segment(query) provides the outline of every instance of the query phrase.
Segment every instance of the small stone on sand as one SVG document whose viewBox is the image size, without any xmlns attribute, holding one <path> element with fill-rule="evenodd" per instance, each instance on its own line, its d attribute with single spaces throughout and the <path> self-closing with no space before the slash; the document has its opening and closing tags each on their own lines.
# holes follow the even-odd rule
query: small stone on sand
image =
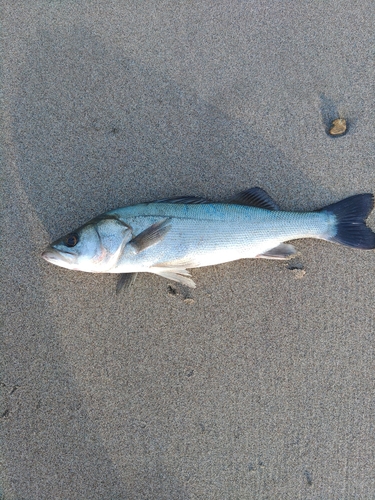
<svg viewBox="0 0 375 500">
<path fill-rule="evenodd" d="M 333 120 L 331 129 L 329 130 L 329 134 L 335 136 L 341 135 L 345 133 L 347 128 L 346 124 L 346 120 L 342 118 L 337 119 Z"/>
</svg>

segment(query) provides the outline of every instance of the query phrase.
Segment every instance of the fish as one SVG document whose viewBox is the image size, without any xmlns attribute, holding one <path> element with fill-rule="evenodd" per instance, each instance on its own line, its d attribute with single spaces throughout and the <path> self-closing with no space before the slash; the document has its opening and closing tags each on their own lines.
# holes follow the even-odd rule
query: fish
<svg viewBox="0 0 375 500">
<path fill-rule="evenodd" d="M 304 238 L 316 238 L 358 249 L 375 249 L 375 233 L 366 224 L 366 219 L 374 207 L 374 197 L 372 193 L 357 194 L 312 212 L 295 212 L 283 211 L 267 192 L 259 187 L 254 187 L 241 192 L 222 203 L 217 203 L 201 197 L 187 196 L 168 198 L 111 210 L 94 218 L 69 234 L 54 241 L 41 255 L 48 262 L 67 269 L 95 273 L 116 273 L 120 275 L 116 291 L 133 286 L 137 273 L 144 272 L 153 273 L 192 288 L 196 286 L 188 269 L 219 264 L 246 258 L 256 258 L 285 260 L 293 257 L 298 251 L 288 241 Z"/>
</svg>

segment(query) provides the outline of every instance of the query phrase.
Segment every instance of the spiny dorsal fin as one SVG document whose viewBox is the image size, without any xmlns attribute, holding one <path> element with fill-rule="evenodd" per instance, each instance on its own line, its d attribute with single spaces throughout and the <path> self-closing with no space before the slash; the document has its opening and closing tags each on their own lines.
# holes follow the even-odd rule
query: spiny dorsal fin
<svg viewBox="0 0 375 500">
<path fill-rule="evenodd" d="M 171 219 L 166 218 L 150 226 L 146 229 L 133 238 L 129 243 L 135 250 L 137 254 L 149 247 L 154 245 L 162 241 L 171 228 L 169 223 Z"/>
<path fill-rule="evenodd" d="M 165 203 L 184 204 L 200 204 L 211 203 L 210 201 L 202 197 L 186 196 L 182 196 L 180 197 L 166 198 L 154 201 L 153 203 Z"/>
<path fill-rule="evenodd" d="M 276 202 L 262 189 L 258 187 L 254 187 L 247 190 L 241 192 L 235 195 L 229 199 L 229 203 L 236 204 L 244 205 L 276 211 L 280 209 Z"/>
</svg>

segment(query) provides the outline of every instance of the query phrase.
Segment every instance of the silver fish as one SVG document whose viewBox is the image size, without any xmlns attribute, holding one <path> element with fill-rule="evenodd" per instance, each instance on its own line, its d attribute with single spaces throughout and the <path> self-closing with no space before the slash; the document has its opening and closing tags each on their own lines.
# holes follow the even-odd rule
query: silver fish
<svg viewBox="0 0 375 500">
<path fill-rule="evenodd" d="M 193 288 L 196 287 L 187 269 L 218 264 L 245 258 L 288 259 L 296 253 L 295 248 L 284 241 L 303 238 L 317 238 L 360 249 L 375 249 L 375 234 L 364 222 L 374 206 L 374 196 L 370 193 L 355 195 L 316 211 L 303 213 L 282 211 L 267 193 L 260 188 L 256 187 L 240 193 L 225 203 L 213 203 L 203 198 L 185 197 L 166 199 L 115 209 L 98 216 L 69 234 L 53 242 L 41 256 L 49 262 L 68 269 L 88 272 L 121 274 L 117 290 L 124 286 L 131 286 L 138 272 L 150 272 Z"/>
</svg>

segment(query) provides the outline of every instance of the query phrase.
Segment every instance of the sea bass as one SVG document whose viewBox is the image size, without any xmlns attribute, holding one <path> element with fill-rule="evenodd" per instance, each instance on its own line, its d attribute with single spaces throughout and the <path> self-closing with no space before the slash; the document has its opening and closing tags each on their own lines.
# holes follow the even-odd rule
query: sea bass
<svg viewBox="0 0 375 500">
<path fill-rule="evenodd" d="M 293 246 L 283 242 L 303 238 L 317 238 L 360 249 L 375 249 L 375 234 L 364 222 L 374 206 L 374 196 L 369 193 L 355 195 L 316 211 L 303 213 L 282 211 L 269 195 L 260 188 L 256 187 L 242 192 L 223 203 L 215 203 L 199 197 L 183 197 L 160 200 L 112 210 L 96 217 L 74 231 L 52 243 L 41 256 L 49 262 L 68 269 L 88 272 L 121 274 L 117 289 L 133 284 L 137 272 L 150 272 L 193 288 L 195 284 L 187 269 L 218 264 L 246 258 L 287 259 L 297 253 Z"/>
</svg>

